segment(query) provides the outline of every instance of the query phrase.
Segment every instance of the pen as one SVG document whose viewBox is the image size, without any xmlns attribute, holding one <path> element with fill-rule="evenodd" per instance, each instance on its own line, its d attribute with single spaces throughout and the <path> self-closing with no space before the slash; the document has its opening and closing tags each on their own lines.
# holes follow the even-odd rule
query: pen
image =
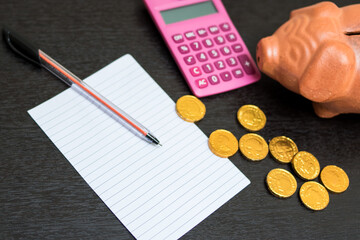
<svg viewBox="0 0 360 240">
<path fill-rule="evenodd" d="M 80 93 L 92 99 L 95 104 L 105 112 L 125 126 L 136 135 L 151 143 L 161 146 L 159 140 L 146 128 L 126 113 L 97 92 L 83 81 L 61 65 L 41 50 L 25 39 L 13 31 L 6 27 L 3 27 L 3 34 L 6 41 L 12 50 L 33 63 L 46 69 L 59 78 L 69 86 L 79 93 Z"/>
</svg>

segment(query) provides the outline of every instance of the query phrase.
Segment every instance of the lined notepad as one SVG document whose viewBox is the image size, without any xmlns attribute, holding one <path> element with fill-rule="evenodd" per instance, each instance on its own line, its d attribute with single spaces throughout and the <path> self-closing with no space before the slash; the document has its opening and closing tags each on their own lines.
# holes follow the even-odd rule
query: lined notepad
<svg viewBox="0 0 360 240">
<path fill-rule="evenodd" d="M 217 157 L 209 151 L 206 135 L 194 124 L 186 122 L 179 118 L 175 111 L 175 104 L 170 98 L 143 69 L 131 55 L 125 55 L 86 79 L 87 83 L 146 127 L 160 140 L 163 146 L 154 146 L 136 136 L 106 114 L 94 104 L 71 88 L 28 111 L 31 116 L 83 178 L 136 239 L 175 239 L 179 238 L 216 210 L 250 183 L 248 179 L 227 159 Z"/>
</svg>

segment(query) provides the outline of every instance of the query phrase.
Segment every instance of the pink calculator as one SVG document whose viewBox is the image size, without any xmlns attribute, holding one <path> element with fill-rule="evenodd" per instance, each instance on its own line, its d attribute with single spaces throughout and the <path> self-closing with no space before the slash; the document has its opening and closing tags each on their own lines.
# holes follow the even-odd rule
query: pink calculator
<svg viewBox="0 0 360 240">
<path fill-rule="evenodd" d="M 203 97 L 220 93 L 239 88 L 259 80 L 261 75 L 245 44 L 230 19 L 221 1 L 222 0 L 144 0 L 145 3 L 153 19 L 162 35 L 194 95 L 198 97 Z"/>
</svg>

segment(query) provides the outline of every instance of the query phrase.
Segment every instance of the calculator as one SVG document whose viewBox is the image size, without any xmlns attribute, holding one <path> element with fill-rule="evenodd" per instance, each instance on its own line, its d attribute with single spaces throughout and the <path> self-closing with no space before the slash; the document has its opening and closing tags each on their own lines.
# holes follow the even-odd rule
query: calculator
<svg viewBox="0 0 360 240">
<path fill-rule="evenodd" d="M 144 0 L 146 6 L 152 18 L 160 32 L 191 90 L 196 97 L 203 97 L 220 93 L 236 89 L 255 82 L 259 80 L 261 76 L 259 71 L 246 46 L 229 17 L 224 6 L 220 0 Z"/>
</svg>

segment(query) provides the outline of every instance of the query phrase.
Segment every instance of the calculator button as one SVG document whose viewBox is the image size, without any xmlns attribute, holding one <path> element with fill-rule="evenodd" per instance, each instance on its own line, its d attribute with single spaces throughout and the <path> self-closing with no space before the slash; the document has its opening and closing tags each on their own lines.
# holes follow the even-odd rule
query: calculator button
<svg viewBox="0 0 360 240">
<path fill-rule="evenodd" d="M 210 84 L 214 85 L 220 83 L 220 80 L 218 76 L 216 75 L 211 75 L 213 76 L 209 76 L 208 79 L 210 83 Z"/>
<path fill-rule="evenodd" d="M 229 31 L 230 29 L 230 25 L 227 23 L 224 23 L 220 24 L 220 29 L 223 31 Z"/>
<path fill-rule="evenodd" d="M 218 36 L 214 38 L 215 43 L 219 45 L 226 43 L 225 42 L 225 40 L 223 36 Z"/>
<path fill-rule="evenodd" d="M 180 34 L 176 34 L 172 36 L 173 39 L 175 43 L 180 43 L 184 41 L 184 39 L 182 35 Z"/>
<path fill-rule="evenodd" d="M 192 76 L 197 77 L 195 76 L 199 76 L 203 73 L 201 73 L 201 69 L 198 67 L 194 67 L 190 69 L 190 72 Z"/>
<path fill-rule="evenodd" d="M 217 69 L 220 70 L 225 68 L 225 64 L 224 61 L 220 60 L 218 62 L 217 60 L 214 64 Z"/>
<path fill-rule="evenodd" d="M 194 42 L 193 42 L 190 44 L 191 48 L 195 51 L 201 50 L 202 48 L 200 42 L 196 41 Z"/>
<path fill-rule="evenodd" d="M 194 62 L 196 62 L 194 57 L 191 55 L 189 56 L 184 57 L 184 60 L 187 65 L 192 65 L 196 63 Z"/>
<path fill-rule="evenodd" d="M 196 37 L 194 32 L 192 31 L 188 31 L 190 32 L 187 32 L 184 34 L 187 39 L 190 40 L 197 38 Z"/>
<path fill-rule="evenodd" d="M 206 79 L 204 78 L 200 79 L 199 79 L 195 81 L 196 84 L 198 88 L 204 88 L 208 86 L 208 83 Z"/>
<path fill-rule="evenodd" d="M 230 81 L 232 78 L 231 74 L 229 73 L 231 72 L 225 71 L 227 72 L 220 73 L 221 79 L 224 81 Z"/>
<path fill-rule="evenodd" d="M 197 34 L 201 37 L 204 37 L 208 35 L 206 30 L 203 28 L 197 30 Z"/>
<path fill-rule="evenodd" d="M 240 55 L 238 58 L 244 70 L 247 74 L 251 75 L 255 73 L 255 70 L 251 63 L 251 62 L 248 56 L 246 55 Z"/>
<path fill-rule="evenodd" d="M 215 49 L 212 50 L 208 52 L 208 53 L 211 58 L 215 58 L 219 57 L 219 52 Z"/>
<path fill-rule="evenodd" d="M 185 54 L 190 52 L 190 50 L 188 46 L 186 45 L 182 45 L 178 47 L 178 49 L 181 54 Z"/>
<path fill-rule="evenodd" d="M 240 78 L 244 76 L 244 75 L 241 69 L 234 69 L 232 72 L 235 78 Z"/>
<path fill-rule="evenodd" d="M 202 67 L 205 73 L 210 73 L 214 71 L 214 70 L 211 64 L 209 63 L 205 64 L 202 66 Z"/>
<path fill-rule="evenodd" d="M 231 42 L 236 41 L 236 39 L 237 39 L 235 34 L 231 33 L 230 33 L 226 35 L 226 39 Z"/>
<path fill-rule="evenodd" d="M 196 54 L 197 59 L 201 62 L 207 61 L 208 59 L 205 53 L 203 52 Z"/>
<path fill-rule="evenodd" d="M 242 46 L 239 44 L 235 44 L 231 46 L 233 47 L 231 48 L 235 51 L 233 52 L 242 52 L 243 50 Z"/>
<path fill-rule="evenodd" d="M 203 45 L 208 48 L 213 46 L 213 43 L 211 39 L 206 39 L 204 40 L 203 41 Z"/>
<path fill-rule="evenodd" d="M 229 47 L 226 46 L 220 49 L 220 50 L 223 55 L 227 55 L 231 54 L 231 51 Z"/>
<path fill-rule="evenodd" d="M 229 66 L 236 66 L 237 64 L 236 58 L 232 57 L 231 57 L 226 60 L 226 61 Z"/>
<path fill-rule="evenodd" d="M 214 25 L 215 26 L 210 26 L 209 28 L 209 32 L 213 34 L 215 34 L 219 33 L 219 31 L 218 27 Z"/>
</svg>

